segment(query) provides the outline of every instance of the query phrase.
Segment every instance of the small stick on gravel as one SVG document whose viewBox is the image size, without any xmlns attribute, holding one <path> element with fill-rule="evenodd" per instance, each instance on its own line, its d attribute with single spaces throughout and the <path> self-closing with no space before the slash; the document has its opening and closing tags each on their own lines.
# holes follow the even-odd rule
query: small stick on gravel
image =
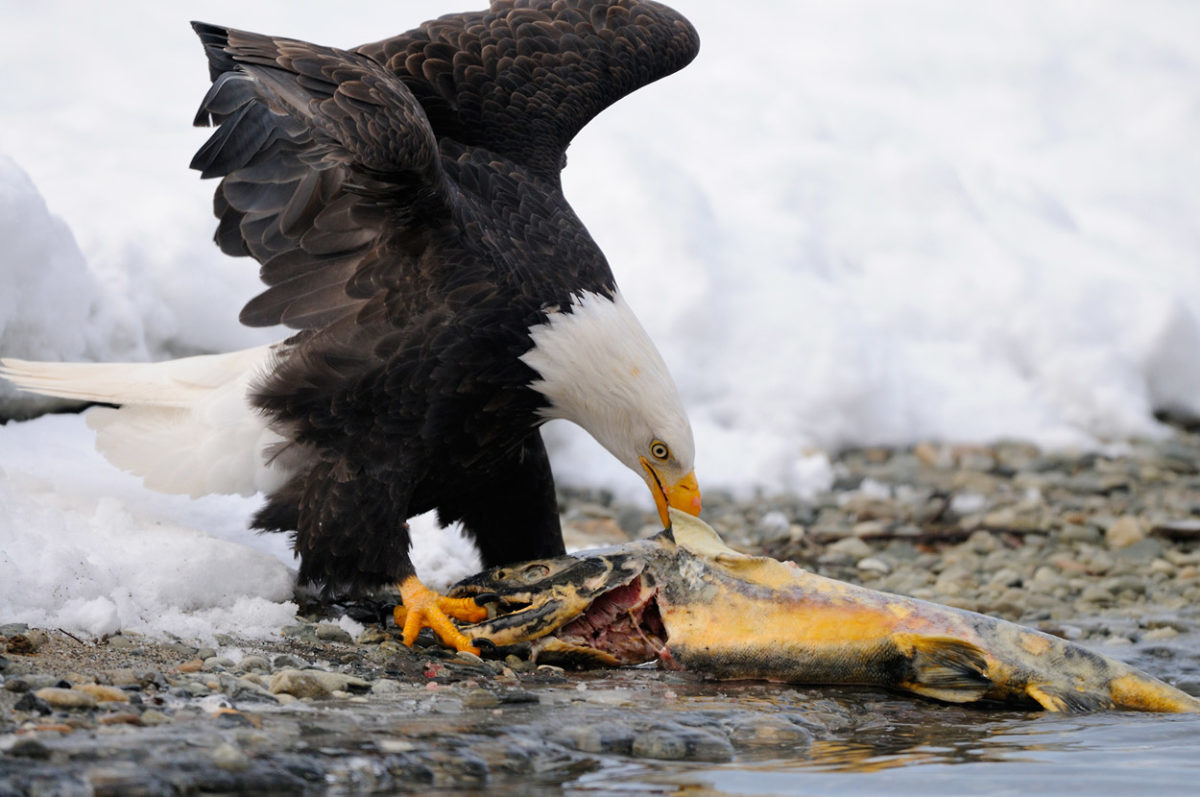
<svg viewBox="0 0 1200 797">
<path fill-rule="evenodd" d="M 60 627 L 56 629 L 56 630 L 63 634 L 72 639 L 76 642 L 81 645 L 86 645 L 86 643 L 74 635 Z"/>
</svg>

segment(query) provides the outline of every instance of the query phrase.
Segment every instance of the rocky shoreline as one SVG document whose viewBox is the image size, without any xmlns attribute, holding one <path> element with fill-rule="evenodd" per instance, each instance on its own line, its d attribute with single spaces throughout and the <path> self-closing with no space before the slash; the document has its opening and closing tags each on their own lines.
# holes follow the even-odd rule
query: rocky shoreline
<svg viewBox="0 0 1200 797">
<path fill-rule="evenodd" d="M 207 645 L 126 634 L 87 640 L 59 630 L 0 624 L 0 793 L 101 793 L 205 791 L 320 792 L 333 787 L 349 790 L 508 788 L 534 794 L 596 766 L 597 755 L 668 761 L 726 761 L 765 748 L 800 751 L 827 735 L 871 725 L 863 706 L 884 698 L 870 690 L 849 701 L 818 690 L 784 690 L 766 685 L 723 688 L 771 695 L 772 711 L 728 700 L 719 709 L 693 710 L 714 688 L 695 675 L 642 670 L 576 675 L 516 659 L 492 660 L 399 644 L 392 629 L 370 625 L 356 636 L 315 612 L 268 643 L 221 636 Z M 1200 695 L 1200 659 L 1193 648 L 1200 631 L 1200 435 L 1184 431 L 1169 440 L 1122 445 L 1102 454 L 1051 454 L 1017 443 L 965 447 L 934 445 L 843 452 L 834 462 L 834 488 L 809 500 L 789 497 L 742 501 L 707 493 L 705 517 L 734 548 L 791 560 L 824 575 L 1010 619 L 1091 645 L 1154 670 L 1156 665 L 1184 690 Z M 574 493 L 563 500 L 570 543 L 606 544 L 650 532 L 652 517 L 594 494 Z M 932 704 L 923 711 L 962 711 Z"/>
<path fill-rule="evenodd" d="M 1014 444 L 980 447 L 919 446 L 905 451 L 877 450 L 849 452 L 838 459 L 835 489 L 809 502 L 797 502 L 759 518 L 753 534 L 738 533 L 737 508 L 716 508 L 709 520 L 728 539 L 834 577 L 1030 624 L 1105 613 L 1129 617 L 1189 611 L 1200 603 L 1200 437 L 1186 433 L 1171 441 L 1133 444 L 1106 455 L 1043 454 L 1031 446 Z"/>
</svg>

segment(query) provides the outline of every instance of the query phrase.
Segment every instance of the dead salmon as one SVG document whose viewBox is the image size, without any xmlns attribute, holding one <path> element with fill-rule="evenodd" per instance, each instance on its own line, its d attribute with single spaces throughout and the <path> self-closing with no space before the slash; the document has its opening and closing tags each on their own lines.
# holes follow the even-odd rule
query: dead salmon
<svg viewBox="0 0 1200 797">
<path fill-rule="evenodd" d="M 721 679 L 758 679 L 808 685 L 870 685 L 899 689 L 946 702 L 1000 701 L 1057 711 L 1086 711 L 1118 708 L 1162 712 L 1200 712 L 1200 700 L 1130 666 L 1057 637 L 977 613 L 876 591 L 815 575 L 790 564 L 735 552 L 699 519 L 672 511 L 672 529 L 649 539 L 610 548 L 492 569 L 459 583 L 452 595 L 496 595 L 494 617 L 463 629 L 466 635 L 496 646 L 527 645 L 535 661 L 583 666 L 630 665 L 657 660 L 667 667 L 696 671 Z"/>
</svg>

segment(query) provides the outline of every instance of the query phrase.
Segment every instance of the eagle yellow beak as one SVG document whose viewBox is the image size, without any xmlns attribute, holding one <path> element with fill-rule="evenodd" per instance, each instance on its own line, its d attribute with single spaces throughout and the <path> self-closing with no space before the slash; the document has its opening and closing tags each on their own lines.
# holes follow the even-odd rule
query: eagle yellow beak
<svg viewBox="0 0 1200 797">
<path fill-rule="evenodd" d="M 701 495 L 694 472 L 690 472 L 673 485 L 664 485 L 657 472 L 648 460 L 642 456 L 640 462 L 647 475 L 647 482 L 650 486 L 652 494 L 664 528 L 670 528 L 671 524 L 668 509 L 674 508 L 693 516 L 698 516 L 701 510 Z"/>
</svg>

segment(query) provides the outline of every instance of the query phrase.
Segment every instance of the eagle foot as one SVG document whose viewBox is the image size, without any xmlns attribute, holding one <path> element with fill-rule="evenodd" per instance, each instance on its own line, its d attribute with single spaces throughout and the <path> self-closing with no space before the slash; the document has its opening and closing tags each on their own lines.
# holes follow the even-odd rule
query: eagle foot
<svg viewBox="0 0 1200 797">
<path fill-rule="evenodd" d="M 396 625 L 403 629 L 403 641 L 406 646 L 412 646 L 422 628 L 429 628 L 447 645 L 459 651 L 465 651 L 478 655 L 480 651 L 453 623 L 452 619 L 470 623 L 480 622 L 487 617 L 487 610 L 477 604 L 473 598 L 448 598 L 424 586 L 416 576 L 408 576 L 399 586 L 403 605 L 397 605 L 392 612 Z"/>
</svg>

